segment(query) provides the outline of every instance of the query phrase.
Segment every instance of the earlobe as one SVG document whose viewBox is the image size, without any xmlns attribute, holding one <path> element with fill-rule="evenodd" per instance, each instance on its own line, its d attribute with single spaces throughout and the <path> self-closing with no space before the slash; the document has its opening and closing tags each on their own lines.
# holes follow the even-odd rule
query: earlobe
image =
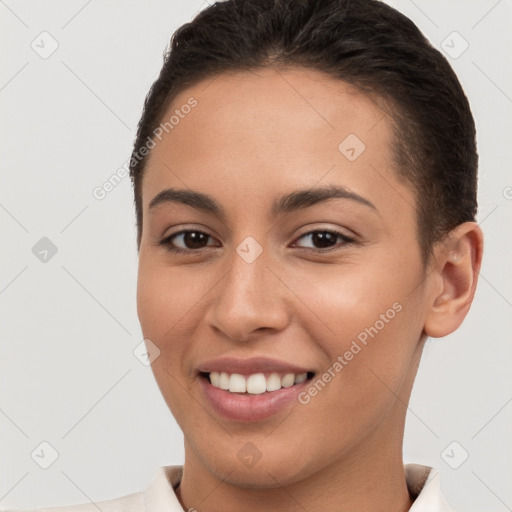
<svg viewBox="0 0 512 512">
<path fill-rule="evenodd" d="M 483 234 L 479 226 L 473 222 L 466 222 L 456 227 L 434 250 L 434 262 L 436 266 L 429 279 L 432 284 L 431 296 L 430 298 L 431 304 L 425 320 L 424 331 L 427 336 L 434 337 L 443 337 L 456 330 L 461 324 L 468 312 L 474 297 L 483 253 Z"/>
</svg>

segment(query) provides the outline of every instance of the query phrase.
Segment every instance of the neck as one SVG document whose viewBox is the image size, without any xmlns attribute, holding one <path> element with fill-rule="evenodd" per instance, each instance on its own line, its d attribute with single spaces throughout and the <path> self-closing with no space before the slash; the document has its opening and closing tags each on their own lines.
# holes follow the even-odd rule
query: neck
<svg viewBox="0 0 512 512">
<path fill-rule="evenodd" d="M 409 493 L 406 485 L 401 448 L 402 436 L 398 435 L 400 444 L 390 443 L 389 434 L 386 440 L 366 438 L 362 443 L 363 447 L 354 451 L 331 465 L 309 475 L 305 478 L 281 486 L 276 480 L 276 487 L 266 487 L 251 488 L 239 486 L 230 481 L 229 477 L 222 479 L 213 474 L 194 456 L 185 458 L 182 482 L 176 493 L 184 510 L 200 510 L 206 512 L 254 512 L 264 510 L 280 510 L 280 512 L 291 512 L 299 509 L 314 512 L 327 510 L 369 512 L 407 512 L 414 502 Z M 186 455 L 191 453 L 190 446 L 186 450 Z M 379 445 L 388 449 L 378 449 Z"/>
</svg>

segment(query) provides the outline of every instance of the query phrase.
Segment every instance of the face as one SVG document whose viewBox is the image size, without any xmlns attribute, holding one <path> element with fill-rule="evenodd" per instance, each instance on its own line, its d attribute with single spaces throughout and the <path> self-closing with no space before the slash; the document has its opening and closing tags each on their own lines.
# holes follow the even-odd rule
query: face
<svg viewBox="0 0 512 512">
<path fill-rule="evenodd" d="M 418 243 L 414 192 L 396 177 L 391 149 L 393 135 L 390 120 L 372 100 L 341 81 L 311 69 L 291 68 L 279 71 L 270 69 L 221 75 L 188 88 L 175 98 L 163 122 L 175 114 L 179 118 L 150 152 L 142 185 L 143 223 L 139 265 L 137 305 L 143 335 L 161 350 L 151 367 L 164 398 L 185 435 L 186 462 L 238 486 L 270 486 L 298 481 L 323 469 L 378 454 L 401 457 L 401 431 L 409 395 L 421 352 L 422 336 L 429 294 Z"/>
</svg>

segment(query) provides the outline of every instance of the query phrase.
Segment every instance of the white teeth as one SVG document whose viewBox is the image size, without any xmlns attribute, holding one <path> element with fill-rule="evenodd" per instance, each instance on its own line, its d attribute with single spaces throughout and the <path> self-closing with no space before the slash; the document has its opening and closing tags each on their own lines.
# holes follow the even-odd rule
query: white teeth
<svg viewBox="0 0 512 512">
<path fill-rule="evenodd" d="M 245 377 L 239 374 L 232 374 L 229 378 L 229 390 L 230 392 L 234 392 L 245 393 L 247 390 L 247 383 Z"/>
<path fill-rule="evenodd" d="M 303 373 L 301 374 L 297 374 L 295 377 L 295 384 L 300 383 L 306 380 L 307 378 L 307 373 Z"/>
<path fill-rule="evenodd" d="M 276 391 L 280 389 L 281 387 L 281 379 L 278 374 L 274 373 L 272 373 L 268 378 L 266 384 L 266 390 L 270 392 L 271 391 Z"/>
<path fill-rule="evenodd" d="M 303 382 L 307 379 L 307 373 L 293 374 L 292 372 L 281 377 L 278 373 L 272 373 L 267 377 L 262 373 L 252 374 L 246 377 L 240 374 L 229 374 L 226 372 L 211 372 L 209 375 L 212 386 L 235 393 L 261 394 L 267 392 L 277 391 L 283 387 L 287 388 Z"/>
<path fill-rule="evenodd" d="M 251 375 L 247 378 L 247 392 L 251 394 L 260 394 L 266 392 L 266 379 L 263 373 L 260 373 Z"/>
<path fill-rule="evenodd" d="M 211 372 L 210 375 L 210 380 L 213 386 L 216 387 L 220 387 L 220 376 L 219 372 Z"/>
<path fill-rule="evenodd" d="M 227 390 L 229 389 L 229 376 L 227 373 L 223 372 L 224 373 L 220 373 L 219 382 L 219 386 L 218 386 L 220 389 Z M 216 384 L 211 383 L 214 385 Z"/>
<path fill-rule="evenodd" d="M 286 374 L 282 379 L 281 386 L 287 388 L 293 386 L 295 379 L 295 375 L 293 374 Z"/>
</svg>

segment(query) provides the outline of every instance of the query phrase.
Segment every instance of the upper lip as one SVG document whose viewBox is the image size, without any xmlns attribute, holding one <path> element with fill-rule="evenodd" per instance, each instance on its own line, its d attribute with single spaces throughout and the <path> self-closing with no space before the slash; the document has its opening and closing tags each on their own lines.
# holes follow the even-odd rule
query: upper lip
<svg viewBox="0 0 512 512">
<path fill-rule="evenodd" d="M 229 357 L 223 357 L 210 360 L 202 363 L 197 367 L 197 371 L 202 373 L 219 372 L 225 372 L 231 374 L 235 373 L 248 375 L 263 372 L 290 373 L 296 374 L 307 373 L 311 371 L 305 368 L 283 361 L 262 356 L 244 359 Z"/>
</svg>

